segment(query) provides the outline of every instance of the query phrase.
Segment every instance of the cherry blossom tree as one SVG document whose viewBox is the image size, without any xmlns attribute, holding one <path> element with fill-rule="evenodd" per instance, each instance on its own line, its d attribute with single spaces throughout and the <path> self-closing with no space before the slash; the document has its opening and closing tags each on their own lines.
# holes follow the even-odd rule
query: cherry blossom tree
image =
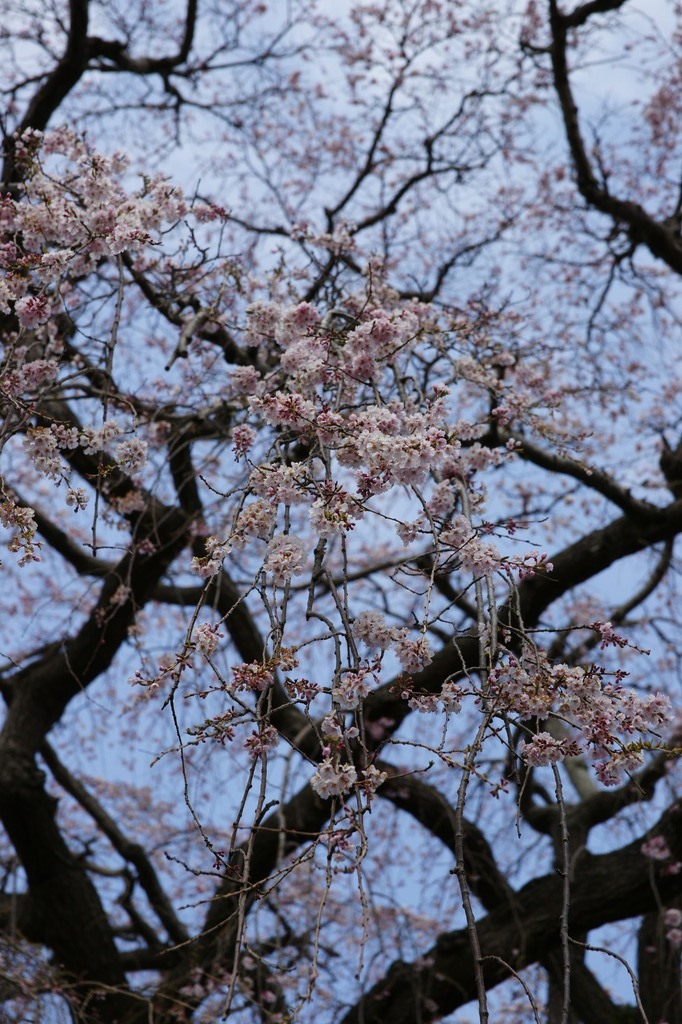
<svg viewBox="0 0 682 1024">
<path fill-rule="evenodd" d="M 5 1020 L 126 1024 L 220 1021 L 422 1022 L 441 1019 L 570 1022 L 682 1021 L 682 812 L 678 794 L 680 633 L 676 540 L 682 529 L 682 414 L 678 348 L 682 259 L 679 141 L 681 11 L 676 3 L 641 9 L 631 0 L 473 4 L 471 0 L 359 3 L 331 13 L 326 4 L 25 2 L 2 5 L 6 103 L 0 229 L 3 574 L 0 763 L 0 996 Z"/>
</svg>

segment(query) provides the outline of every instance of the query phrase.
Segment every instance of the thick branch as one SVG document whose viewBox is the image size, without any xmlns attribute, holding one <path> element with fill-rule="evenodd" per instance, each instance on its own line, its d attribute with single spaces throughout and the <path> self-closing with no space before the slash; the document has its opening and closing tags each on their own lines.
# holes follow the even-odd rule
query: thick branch
<svg viewBox="0 0 682 1024">
<path fill-rule="evenodd" d="M 216 967 L 229 969 L 236 945 L 241 942 L 240 913 L 245 914 L 289 856 L 302 846 L 316 841 L 332 810 L 332 801 L 323 801 L 307 785 L 285 805 L 278 808 L 253 830 L 249 839 L 233 853 L 224 879 L 211 901 L 201 934 L 193 945 L 185 948 L 181 963 L 170 972 L 158 991 L 155 1002 L 161 1017 L 171 1008 L 178 1015 L 172 1020 L 189 1021 L 194 1008 L 202 999 L 187 995 L 183 1000 L 184 1018 L 180 1013 L 177 1003 L 178 992 L 185 987 L 196 969 L 202 969 L 210 979 Z M 141 1015 L 140 1024 L 148 1019 Z"/>
<path fill-rule="evenodd" d="M 170 939 L 177 944 L 188 940 L 189 935 L 177 917 L 170 901 L 164 891 L 154 867 L 142 846 L 126 837 L 100 803 L 87 789 L 65 766 L 48 743 L 44 742 L 39 752 L 56 780 L 80 805 L 92 818 L 109 840 L 119 855 L 135 867 L 139 882 L 146 894 L 152 908 L 165 928 Z"/>
<path fill-rule="evenodd" d="M 476 998 L 476 983 L 468 930 L 464 929 L 441 936 L 433 947 L 413 965 L 397 960 L 388 972 L 346 1015 L 342 1024 L 384 1024 L 388 1019 L 394 1024 L 414 1024 L 415 1020 L 434 1021 Z M 569 921 L 571 932 L 585 932 L 611 922 L 637 916 L 657 906 L 659 899 L 671 899 L 682 890 L 682 875 L 667 875 L 641 853 L 644 836 L 620 850 L 602 856 L 593 856 L 584 852 L 575 866 Z M 554 874 L 527 883 L 517 894 L 514 906 L 502 905 L 477 924 L 487 988 L 492 988 L 510 976 L 512 970 L 518 971 L 546 956 L 560 942 L 559 927 L 562 903 L 562 880 Z M 675 805 L 649 834 L 663 835 L 675 859 L 682 857 L 682 807 Z"/>
<path fill-rule="evenodd" d="M 498 442 L 503 444 L 512 439 L 519 443 L 520 447 L 516 449 L 521 458 L 551 472 L 572 477 L 611 501 L 625 513 L 634 517 L 646 514 L 652 506 L 634 498 L 629 491 L 622 488 L 607 474 L 597 469 L 589 468 L 576 461 L 545 451 L 522 435 L 504 432 L 499 435 Z"/>
<path fill-rule="evenodd" d="M 26 113 L 17 130 L 20 133 L 30 128 L 44 130 L 51 117 L 79 80 L 86 69 L 88 56 L 87 39 L 89 8 L 89 0 L 69 0 L 69 32 L 64 55 L 33 96 Z M 7 150 L 1 179 L 6 187 L 15 186 L 22 176 L 21 171 L 15 161 L 14 147 L 9 143 Z"/>
<path fill-rule="evenodd" d="M 104 580 L 98 603 L 78 632 L 62 644 L 47 650 L 44 655 L 7 679 L 9 707 L 0 738 L 0 816 L 28 879 L 30 913 L 23 925 L 26 936 L 52 949 L 58 963 L 77 978 L 82 978 L 88 990 L 102 984 L 108 993 L 94 1009 L 92 1020 L 123 1022 L 132 1005 L 137 1008 L 137 1000 L 127 996 L 125 975 L 119 961 L 111 927 L 85 865 L 70 852 L 55 821 L 55 801 L 45 793 L 43 773 L 35 767 L 35 754 L 49 729 L 59 720 L 68 702 L 108 668 L 126 637 L 137 610 L 150 596 L 156 583 L 186 541 L 187 520 L 169 509 L 165 524 L 166 538 L 159 537 L 154 520 L 149 524 L 161 545 L 151 556 L 126 555 Z M 122 584 L 129 588 L 129 597 L 119 604 L 116 594 Z"/>
<path fill-rule="evenodd" d="M 642 1024 L 642 1019 L 637 1007 L 618 1005 L 612 999 L 583 961 L 584 951 L 579 947 L 571 946 L 571 1010 L 577 1019 L 585 1024 Z M 552 977 L 559 982 L 562 976 L 563 967 L 561 955 L 553 952 L 542 962 Z"/>
<path fill-rule="evenodd" d="M 10 840 L 19 856 L 28 881 L 29 895 L 24 899 L 17 925 L 24 936 L 51 949 L 71 985 L 74 994 L 85 1000 L 95 992 L 102 994 L 92 1003 L 91 1023 L 123 1021 L 128 1010 L 138 1002 L 126 993 L 127 984 L 109 923 L 96 890 L 88 876 L 84 863 L 69 850 L 55 822 L 55 801 L 44 792 L 42 773 L 37 771 L 33 759 L 5 743 L 0 760 L 0 814 Z"/>
<path fill-rule="evenodd" d="M 159 74 L 164 77 L 184 63 L 189 56 L 193 42 L 196 23 L 197 7 L 197 0 L 188 0 L 182 42 L 177 52 L 174 56 L 158 57 L 141 56 L 132 58 L 123 43 L 94 37 L 88 40 L 88 59 L 103 57 L 110 61 L 116 70 L 141 75 Z"/>
<path fill-rule="evenodd" d="M 605 13 L 619 9 L 624 6 L 627 0 L 590 0 L 590 2 L 581 4 L 568 14 L 562 15 L 563 21 L 567 28 L 575 28 L 585 24 L 594 14 Z"/>
<path fill-rule="evenodd" d="M 568 44 L 567 35 L 569 30 L 585 23 L 592 14 L 620 8 L 625 0 L 587 3 L 576 9 L 572 15 L 565 16 L 560 12 L 557 0 L 549 0 L 550 21 L 552 44 L 550 49 L 554 82 L 561 109 L 567 141 L 575 171 L 578 189 L 588 205 L 611 217 L 615 222 L 627 225 L 633 242 L 644 244 L 654 256 L 660 259 L 676 272 L 682 274 L 682 247 L 679 236 L 679 228 L 674 219 L 659 222 L 652 218 L 639 203 L 615 197 L 598 181 L 591 164 L 580 128 L 579 116 L 570 82 L 567 55 Z"/>
<path fill-rule="evenodd" d="M 40 658 L 5 679 L 12 694 L 11 704 L 0 736 L 0 753 L 8 746 L 20 748 L 31 755 L 37 750 L 46 734 L 59 719 L 69 701 L 108 668 L 125 640 L 136 613 L 150 598 L 157 581 L 185 544 L 188 523 L 178 515 L 169 513 L 166 528 L 171 537 L 151 555 L 126 554 L 104 580 L 97 604 L 77 633 L 55 649 L 50 649 Z M 120 603 L 118 596 L 120 586 L 128 587 L 128 597 Z"/>
<path fill-rule="evenodd" d="M 456 828 L 455 811 L 442 793 L 413 775 L 402 774 L 386 762 L 378 762 L 377 767 L 388 774 L 388 778 L 378 790 L 378 794 L 409 814 L 441 841 L 455 855 Z M 486 909 L 491 910 L 502 903 L 513 901 L 514 892 L 498 868 L 491 848 L 480 829 L 471 822 L 464 820 L 464 864 L 470 888 Z"/>
</svg>

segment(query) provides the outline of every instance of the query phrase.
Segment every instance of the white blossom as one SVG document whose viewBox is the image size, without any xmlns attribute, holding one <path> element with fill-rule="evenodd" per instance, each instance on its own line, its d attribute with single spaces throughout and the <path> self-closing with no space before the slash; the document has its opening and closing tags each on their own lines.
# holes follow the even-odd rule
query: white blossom
<svg viewBox="0 0 682 1024">
<path fill-rule="evenodd" d="M 353 634 L 371 648 L 387 649 L 391 646 L 396 638 L 396 632 L 395 628 L 387 625 L 382 613 L 377 610 L 363 610 L 357 616 L 353 624 Z"/>
<path fill-rule="evenodd" d="M 328 758 L 321 762 L 311 779 L 311 787 L 322 799 L 342 795 L 350 791 L 357 781 L 357 772 L 352 764 L 336 764 Z"/>
<path fill-rule="evenodd" d="M 303 574 L 306 558 L 306 548 L 303 542 L 297 537 L 291 535 L 277 534 L 272 539 L 268 545 L 264 568 L 272 574 L 273 580 L 276 585 L 282 585 L 293 575 L 299 575 Z"/>
</svg>

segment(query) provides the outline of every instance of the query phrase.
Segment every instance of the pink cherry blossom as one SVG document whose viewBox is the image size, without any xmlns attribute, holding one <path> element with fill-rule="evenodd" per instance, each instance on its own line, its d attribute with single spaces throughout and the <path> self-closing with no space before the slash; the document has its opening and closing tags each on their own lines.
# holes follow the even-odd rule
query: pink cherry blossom
<svg viewBox="0 0 682 1024">
<path fill-rule="evenodd" d="M 384 616 L 380 611 L 367 609 L 362 611 L 357 615 L 353 625 L 353 631 L 356 637 L 365 643 L 368 647 L 384 649 L 391 647 L 397 637 L 395 628 L 387 625 Z"/>
<path fill-rule="evenodd" d="M 192 635 L 192 641 L 199 652 L 209 658 L 218 647 L 220 641 L 224 635 L 219 629 L 217 625 L 211 625 L 207 623 L 201 623 L 194 631 Z"/>
<path fill-rule="evenodd" d="M 304 572 L 307 559 L 306 548 L 300 538 L 290 535 L 276 534 L 269 543 L 263 568 L 272 575 L 273 582 L 278 585 L 282 585 L 294 575 L 300 575 Z"/>
<path fill-rule="evenodd" d="M 580 752 L 577 743 L 564 739 L 556 739 L 546 732 L 539 732 L 529 741 L 522 741 L 519 748 L 522 757 L 530 766 L 544 766 L 554 764 L 569 756 L 574 756 Z"/>
<path fill-rule="evenodd" d="M 211 536 L 206 539 L 205 545 L 207 553 L 203 556 L 195 556 L 192 558 L 191 571 L 203 579 L 207 579 L 217 574 L 220 570 L 224 559 L 230 551 L 230 546 L 228 542 L 219 542 L 216 537 Z"/>
<path fill-rule="evenodd" d="M 21 326 L 27 329 L 31 329 L 44 323 L 50 318 L 50 309 L 48 301 L 45 296 L 37 296 L 29 295 L 17 300 L 15 304 L 15 311 Z"/>
<path fill-rule="evenodd" d="M 417 638 L 408 637 L 407 630 L 400 630 L 393 646 L 402 668 L 406 673 L 414 673 L 429 664 L 433 659 L 433 655 L 428 638 L 423 635 Z"/>
</svg>

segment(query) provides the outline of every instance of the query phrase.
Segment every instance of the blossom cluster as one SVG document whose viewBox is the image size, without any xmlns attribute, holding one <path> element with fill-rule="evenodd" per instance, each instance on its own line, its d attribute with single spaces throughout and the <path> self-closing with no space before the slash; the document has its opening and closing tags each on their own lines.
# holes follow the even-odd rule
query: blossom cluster
<svg viewBox="0 0 682 1024">
<path fill-rule="evenodd" d="M 664 836 L 659 834 L 653 834 L 641 845 L 641 852 L 644 856 L 658 865 L 657 870 L 663 875 L 678 875 L 682 869 L 682 863 L 676 860 L 673 855 Z M 680 923 L 676 921 L 675 928 Z"/>
<path fill-rule="evenodd" d="M 439 560 L 450 567 L 454 557 L 463 571 L 480 577 L 501 569 L 516 569 L 520 578 L 538 571 L 552 571 L 544 551 L 503 557 L 492 541 L 482 538 L 465 515 L 451 516 L 458 493 L 451 480 L 464 480 L 514 454 L 512 449 L 492 450 L 466 443 L 482 429 L 468 422 L 452 422 L 448 388 L 439 386 L 417 403 L 390 399 L 377 405 L 377 389 L 388 373 L 394 374 L 398 361 L 407 359 L 416 340 L 433 329 L 433 309 L 417 302 L 394 310 L 374 307 L 341 318 L 341 327 L 328 323 L 308 302 L 282 308 L 273 302 L 256 304 L 249 309 L 247 336 L 280 349 L 279 370 L 251 385 L 246 410 L 251 419 L 294 434 L 312 451 L 319 448 L 336 458 L 339 474 L 347 470 L 355 477 L 352 491 L 337 480 L 316 481 L 309 460 L 294 466 L 266 464 L 255 469 L 250 482 L 252 493 L 285 504 L 310 504 L 309 520 L 317 535 L 324 538 L 348 532 L 365 516 L 369 500 L 396 487 L 421 488 L 432 480 L 432 493 L 427 495 L 423 513 L 414 522 L 396 521 L 396 531 L 407 546 L 423 534 L 437 537 Z M 456 369 L 485 389 L 499 390 L 499 378 L 469 360 L 461 360 Z M 343 397 L 347 411 L 340 411 L 339 402 Z"/>
<path fill-rule="evenodd" d="M 61 481 L 67 481 L 66 504 L 77 512 L 86 508 L 89 503 L 89 496 L 84 488 L 71 486 L 69 482 L 69 467 L 59 452 L 81 448 L 86 455 L 100 454 L 107 445 L 120 436 L 122 431 L 117 421 L 109 419 L 98 428 L 87 426 L 81 430 L 58 423 L 27 427 L 23 443 L 24 451 L 36 470 L 59 485 Z M 136 435 L 115 445 L 112 456 L 107 456 L 107 471 L 102 467 L 103 475 L 116 465 L 131 474 L 140 471 L 147 462 L 147 442 Z M 119 512 L 124 515 L 144 507 L 144 497 L 137 491 L 132 491 L 125 497 L 111 495 L 110 504 Z"/>
<path fill-rule="evenodd" d="M 193 631 L 192 640 L 196 650 L 207 657 L 211 656 L 219 646 L 220 639 L 225 635 L 220 632 L 218 626 L 206 623 L 202 623 Z"/>
<path fill-rule="evenodd" d="M 519 746 L 519 750 L 524 761 L 530 766 L 545 766 L 558 763 L 569 756 L 577 756 L 580 752 L 580 748 L 577 742 L 566 738 L 558 739 L 545 732 L 539 732 L 529 741 L 522 741 Z"/>
<path fill-rule="evenodd" d="M 593 751 L 597 776 L 606 785 L 615 785 L 623 771 L 631 772 L 643 763 L 641 742 L 627 742 L 627 738 L 637 734 L 642 736 L 663 726 L 669 721 L 669 700 L 659 693 L 643 697 L 622 686 L 618 672 L 615 681 L 609 681 L 605 669 L 597 665 L 585 666 L 551 665 L 541 651 L 534 650 L 521 659 L 510 656 L 489 674 L 487 696 L 497 711 L 514 714 L 523 719 L 547 720 L 551 716 L 557 716 L 575 728 L 577 734 L 570 739 L 556 739 L 546 732 L 540 732 L 522 745 L 522 755 L 527 763 L 538 766 L 552 764 L 578 753 L 586 746 Z"/>
<path fill-rule="evenodd" d="M 371 764 L 365 767 L 360 777 L 355 766 L 348 762 L 343 762 L 337 757 L 326 757 L 320 763 L 310 781 L 311 788 L 323 799 L 339 796 L 343 796 L 351 791 L 354 787 L 359 786 L 369 795 L 374 793 L 387 777 L 386 773 L 381 771 Z"/>
<path fill-rule="evenodd" d="M 382 613 L 377 610 L 364 610 L 357 615 L 353 627 L 354 635 L 371 649 L 394 650 L 404 672 L 415 674 L 431 662 L 433 656 L 428 638 L 423 634 L 417 637 L 412 637 L 407 627 L 394 627 L 388 626 Z"/>
<path fill-rule="evenodd" d="M 240 549 L 260 540 L 267 544 L 263 565 L 279 586 L 303 569 L 303 560 L 294 554 L 295 543 L 281 540 L 280 510 L 303 507 L 314 535 L 324 541 L 347 536 L 369 513 L 383 514 L 371 501 L 399 488 L 417 495 L 423 510 L 415 521 L 390 515 L 398 535 L 408 547 L 418 540 L 436 542 L 436 567 L 445 573 L 455 567 L 477 577 L 514 570 L 520 577 L 552 570 L 544 551 L 505 556 L 467 516 L 454 514 L 462 481 L 473 487 L 475 474 L 514 456 L 514 446 L 487 448 L 477 440 L 487 431 L 485 421 L 453 420 L 449 387 L 436 377 L 429 395 L 397 395 L 394 382 L 408 366 L 416 343 L 445 353 L 451 383 L 461 379 L 484 395 L 493 394 L 498 402 L 507 388 L 496 367 L 509 364 L 511 357 L 502 350 L 491 351 L 489 366 L 466 355 L 453 360 L 438 330 L 438 318 L 432 306 L 415 301 L 401 302 L 380 287 L 384 305 L 370 303 L 365 295 L 349 296 L 344 308 L 323 312 L 307 301 L 287 306 L 272 300 L 255 302 L 247 308 L 244 338 L 263 353 L 262 367 L 236 367 L 231 374 L 230 394 L 243 397 L 243 414 L 234 425 L 234 449 L 237 459 L 253 452 L 259 430 L 268 425 L 281 437 L 299 443 L 303 454 L 295 459 L 282 456 L 253 466 L 236 517 L 225 533 L 225 543 Z M 406 671 L 417 671 L 431 659 L 427 641 L 395 636 L 391 642 Z M 328 467 L 321 479 L 322 462 Z M 280 551 L 290 552 L 283 562 Z"/>
<path fill-rule="evenodd" d="M 332 694 L 334 701 L 338 707 L 344 710 L 352 710 L 358 707 L 361 701 L 370 692 L 372 680 L 376 681 L 376 675 L 370 668 L 362 667 L 356 672 L 346 672 L 334 686 L 332 690 Z"/>
<path fill-rule="evenodd" d="M 358 778 L 356 768 L 351 763 L 341 763 L 330 758 L 321 761 L 310 782 L 312 788 L 323 800 L 335 796 L 342 796 L 351 790 L 356 783 Z"/>
<path fill-rule="evenodd" d="M 350 495 L 341 485 L 325 481 L 321 486 L 321 495 L 313 503 L 309 512 L 309 521 L 316 535 L 323 538 L 345 533 L 353 529 L 356 523 L 364 517 L 365 509 L 358 497 Z"/>
<path fill-rule="evenodd" d="M 230 548 L 229 544 L 219 542 L 215 536 L 208 536 L 205 542 L 205 555 L 201 556 L 193 556 L 191 564 L 191 571 L 203 579 L 208 579 L 216 575 L 220 571 L 224 559 L 229 552 Z"/>
<path fill-rule="evenodd" d="M 233 693 L 245 690 L 245 691 L 262 692 L 273 683 L 274 675 L 271 664 L 258 662 L 242 663 L 242 664 L 233 668 L 232 672 L 233 678 L 229 688 Z"/>
<path fill-rule="evenodd" d="M 138 251 L 154 240 L 154 236 L 165 224 L 174 222 L 188 211 L 181 191 L 159 176 L 145 181 L 143 189 L 134 195 L 127 194 L 120 177 L 127 167 L 127 158 L 121 154 L 106 157 L 91 150 L 82 136 L 62 126 L 44 135 L 30 129 L 16 140 L 16 159 L 23 164 L 23 196 L 17 200 L 5 196 L 0 213 L 0 252 L 4 272 L 0 285 L 0 311 L 8 313 L 14 310 L 21 327 L 28 330 L 41 326 L 62 309 L 60 290 L 54 286 L 69 272 L 73 276 L 82 276 L 91 271 L 103 256 L 114 257 L 125 251 Z M 46 162 L 62 161 L 59 174 L 52 173 Z"/>
<path fill-rule="evenodd" d="M 79 283 L 101 269 L 107 259 L 116 261 L 124 251 L 138 253 L 158 241 L 161 232 L 186 214 L 187 207 L 180 191 L 160 176 L 145 180 L 141 189 L 132 194 L 122 183 L 128 160 L 121 153 L 106 157 L 91 150 L 83 136 L 63 127 L 45 134 L 30 129 L 15 140 L 15 157 L 21 168 L 20 196 L 4 195 L 0 201 L 0 314 L 15 314 L 5 333 L 5 349 L 0 370 L 0 394 L 14 408 L 58 388 L 65 347 L 58 318 L 76 314 L 83 297 Z M 30 426 L 25 436 L 25 450 L 37 471 L 58 484 L 69 476 L 59 451 L 80 446 L 90 455 L 105 451 L 114 437 L 120 438 L 110 461 L 135 474 L 146 464 L 146 442 L 137 436 L 119 437 L 130 432 L 112 421 L 99 427 L 86 425 L 78 438 L 76 428 L 60 424 Z M 88 504 L 85 489 L 68 486 L 67 504 L 78 511 Z"/>
<path fill-rule="evenodd" d="M 447 714 L 458 714 L 462 709 L 462 701 L 468 694 L 464 687 L 448 679 L 444 682 L 439 692 L 432 692 L 415 689 L 412 681 L 402 682 L 400 688 L 400 696 L 405 701 L 411 709 L 420 713 L 438 713 L 442 710 Z M 381 730 L 381 722 L 374 724 L 374 728 Z M 377 740 L 382 739 L 381 734 L 373 737 Z M 385 723 L 388 727 L 392 723 Z"/>
<path fill-rule="evenodd" d="M 37 528 L 34 509 L 19 504 L 13 496 L 5 496 L 0 503 L 0 525 L 13 532 L 7 548 L 13 552 L 22 552 L 18 561 L 19 567 L 40 560 L 39 551 L 41 547 L 41 542 L 34 539 Z"/>
<path fill-rule="evenodd" d="M 365 642 L 369 648 L 389 649 L 396 639 L 396 627 L 387 626 L 384 615 L 379 610 L 363 610 L 356 616 L 353 627 L 353 632 L 357 639 Z"/>
<path fill-rule="evenodd" d="M 192 558 L 191 572 L 211 580 L 231 553 L 243 561 L 266 604 L 275 636 L 280 628 L 266 583 L 285 588 L 330 552 L 347 566 L 347 547 L 371 522 L 390 523 L 406 546 L 424 542 L 435 575 L 457 571 L 477 579 L 501 573 L 506 582 L 553 570 L 545 552 L 503 553 L 497 541 L 503 530 L 481 521 L 486 497 L 481 475 L 516 457 L 516 443 L 497 444 L 489 425 L 508 426 L 519 420 L 533 424 L 541 406 L 554 409 L 559 396 L 540 373 L 521 367 L 506 377 L 515 360 L 503 346 L 486 345 L 476 357 L 452 344 L 461 329 L 427 303 L 403 300 L 370 276 L 361 293 L 346 295 L 341 308 L 322 309 L 309 302 L 254 301 L 245 311 L 241 339 L 257 353 L 252 365 L 231 367 L 216 400 L 230 403 L 225 436 L 238 462 L 241 482 L 228 492 L 225 511 L 207 527 L 203 553 Z M 158 176 L 130 195 L 122 185 L 125 157 L 95 155 L 81 137 L 62 128 L 52 134 L 27 133 L 17 144 L 17 158 L 25 164 L 25 193 L 19 201 L 7 196 L 0 205 L 0 310 L 17 317 L 12 351 L 0 375 L 0 391 L 12 401 L 60 383 L 60 351 L 53 319 L 72 303 L 71 284 L 128 251 L 144 266 L 144 252 L 166 227 L 189 213 L 181 193 Z M 576 735 L 559 740 L 544 730 L 528 737 L 520 751 L 529 765 L 552 765 L 589 747 L 595 755 L 597 774 L 608 784 L 642 762 L 641 746 L 626 740 L 656 728 L 666 720 L 666 702 L 660 697 L 641 698 L 608 679 L 603 669 L 552 665 L 536 650 L 508 657 L 490 673 L 483 698 L 499 713 L 543 721 L 555 714 L 575 727 Z M 323 720 L 331 746 L 314 776 L 313 787 L 320 796 L 343 795 L 354 787 L 376 788 L 373 769 L 360 770 L 340 757 L 340 737 L 350 737 L 343 713 L 357 711 L 378 679 L 384 651 L 391 653 L 402 667 L 401 694 L 415 711 L 458 713 L 469 691 L 446 679 L 438 691 L 421 692 L 415 677 L 431 663 L 429 597 L 412 628 L 388 624 L 380 610 L 366 609 L 354 617 L 347 596 L 329 635 L 344 638 L 351 657 L 326 686 L 307 680 L 286 680 L 289 694 L 308 703 L 324 692 L 331 700 L 332 713 Z M 68 452 L 80 447 L 84 454 L 135 475 L 146 465 L 147 442 L 114 418 L 97 425 L 36 424 L 26 428 L 24 448 L 35 469 L 54 482 L 66 481 L 68 506 L 84 510 L 89 495 L 68 481 Z M 162 665 L 154 679 L 138 679 L 151 691 L 165 679 L 177 680 L 195 651 L 210 659 L 223 636 L 215 625 L 197 625 L 186 650 Z M 265 659 L 233 667 L 227 695 L 262 694 L 272 685 L 278 665 Z M 22 562 L 37 557 L 32 513 L 8 499 L 0 507 L 0 522 L 15 531 L 10 546 L 23 550 Z M 123 516 L 144 507 L 144 494 L 135 485 L 127 492 L 104 497 Z M 246 744 L 254 756 L 266 753 L 275 738 L 261 722 Z M 222 743 L 232 736 L 236 719 L 217 716 L 212 727 Z M 337 237 L 312 241 L 335 248 L 354 241 L 345 228 Z M 599 625 L 603 646 L 622 644 L 609 623 Z M 165 444 L 170 426 L 152 425 L 147 436 Z M 416 354 L 432 368 L 421 383 L 414 374 Z M 67 169 L 55 176 L 47 166 L 55 160 Z M 356 641 L 373 653 L 363 659 L 357 654 Z M 29 331 L 42 339 L 40 345 L 24 342 Z M 390 731 L 390 724 L 371 723 L 367 728 Z M 127 601 L 129 595 L 121 588 L 114 600 Z M 204 210 L 197 220 L 211 219 L 213 212 Z"/>
<path fill-rule="evenodd" d="M 276 585 L 284 584 L 294 575 L 302 575 L 307 558 L 307 548 L 299 537 L 283 534 L 277 534 L 272 538 L 267 547 L 266 556 L 263 566 L 266 571 L 271 574 L 273 581 Z"/>
<path fill-rule="evenodd" d="M 19 346 L 14 349 L 12 362 L 6 365 L 0 378 L 0 391 L 11 398 L 16 398 L 20 396 L 32 396 L 56 379 L 58 371 L 58 364 L 55 358 L 42 358 L 25 360 L 25 348 Z"/>
</svg>

